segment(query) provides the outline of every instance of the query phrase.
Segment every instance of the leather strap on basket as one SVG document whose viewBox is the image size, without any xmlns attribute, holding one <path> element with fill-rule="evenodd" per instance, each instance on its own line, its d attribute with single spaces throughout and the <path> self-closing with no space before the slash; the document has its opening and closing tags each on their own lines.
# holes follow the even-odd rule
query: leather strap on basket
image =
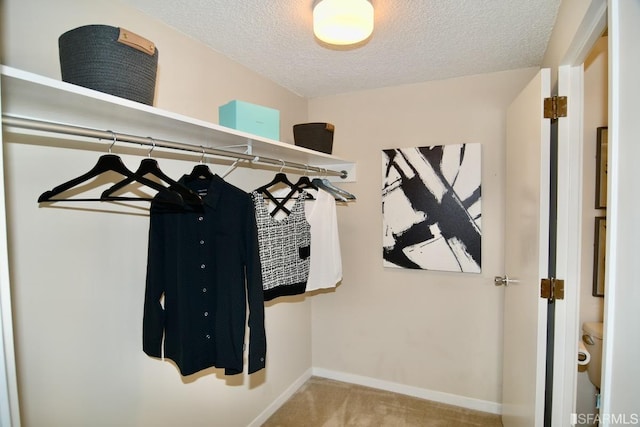
<svg viewBox="0 0 640 427">
<path fill-rule="evenodd" d="M 155 52 L 155 47 L 154 43 L 134 33 L 123 28 L 119 28 L 120 32 L 119 33 L 118 42 L 134 48 L 138 50 L 148 54 L 152 56 Z"/>
</svg>

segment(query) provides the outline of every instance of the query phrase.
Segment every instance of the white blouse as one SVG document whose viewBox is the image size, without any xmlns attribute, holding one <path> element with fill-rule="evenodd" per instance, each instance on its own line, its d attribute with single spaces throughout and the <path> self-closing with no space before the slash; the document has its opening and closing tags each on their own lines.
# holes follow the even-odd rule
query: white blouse
<svg viewBox="0 0 640 427">
<path fill-rule="evenodd" d="M 313 195 L 314 199 L 305 200 L 305 216 L 311 227 L 311 251 L 309 273 L 306 288 L 306 292 L 321 289 L 334 288 L 342 279 L 342 263 L 337 220 L 336 203 L 334 197 L 326 191 L 321 189 L 317 190 L 305 188 L 306 192 Z M 275 197 L 284 197 L 291 189 L 282 189 L 272 192 Z M 275 219 L 281 219 L 286 215 L 282 210 L 275 214 Z M 290 209 L 295 199 L 287 201 L 285 205 Z M 272 202 L 269 207 L 270 212 L 275 206 Z"/>
</svg>

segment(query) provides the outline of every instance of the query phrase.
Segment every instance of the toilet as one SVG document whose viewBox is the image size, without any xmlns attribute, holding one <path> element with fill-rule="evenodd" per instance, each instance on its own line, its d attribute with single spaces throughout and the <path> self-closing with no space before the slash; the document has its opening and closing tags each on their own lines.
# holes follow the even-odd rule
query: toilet
<svg viewBox="0 0 640 427">
<path fill-rule="evenodd" d="M 582 338 L 584 344 L 591 357 L 589 362 L 587 365 L 587 372 L 590 380 L 597 389 L 600 389 L 601 374 L 602 354 L 603 322 L 584 322 L 582 329 L 583 333 Z"/>
</svg>

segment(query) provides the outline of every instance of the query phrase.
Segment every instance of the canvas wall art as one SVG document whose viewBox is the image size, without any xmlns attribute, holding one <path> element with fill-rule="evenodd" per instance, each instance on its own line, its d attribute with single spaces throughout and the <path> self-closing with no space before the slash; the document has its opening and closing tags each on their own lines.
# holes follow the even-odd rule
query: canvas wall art
<svg viewBox="0 0 640 427">
<path fill-rule="evenodd" d="M 407 148 L 385 149 L 382 154 L 383 179 L 382 188 L 383 237 L 383 262 L 386 267 L 476 273 L 481 272 L 481 144 L 474 143 Z"/>
</svg>

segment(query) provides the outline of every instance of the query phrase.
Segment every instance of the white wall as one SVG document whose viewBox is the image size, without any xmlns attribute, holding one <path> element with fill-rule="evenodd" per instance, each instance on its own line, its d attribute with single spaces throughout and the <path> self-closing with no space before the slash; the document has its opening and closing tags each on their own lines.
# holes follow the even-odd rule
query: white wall
<svg viewBox="0 0 640 427">
<path fill-rule="evenodd" d="M 578 65 L 567 61 L 567 55 L 574 50 L 574 46 L 572 46 L 575 36 L 581 29 L 585 16 L 589 15 L 589 8 L 598 8 L 598 5 L 607 2 L 604 0 L 561 0 L 556 20 L 543 60 L 542 66 L 556 71 L 560 65 Z M 557 81 L 557 73 L 552 71 L 552 81 L 551 87 L 554 87 Z"/>
<path fill-rule="evenodd" d="M 67 205 L 56 208 L 38 207 L 36 200 L 40 193 L 88 170 L 108 146 L 97 143 L 90 149 L 50 147 L 65 141 L 5 134 L 5 152 L 8 225 L 17 364 L 23 426 L 209 426 L 213 425 L 246 426 L 311 368 L 310 302 L 290 297 L 266 306 L 268 350 L 267 370 L 251 376 L 225 377 L 221 371 L 213 369 L 182 379 L 174 365 L 148 357 L 142 352 L 141 326 L 145 276 L 148 216 L 102 212 L 107 206 L 96 204 L 79 209 Z M 113 0 L 8 0 L 3 2 L 2 38 L 3 64 L 59 79 L 57 37 L 65 31 L 84 24 L 97 23 L 122 26 L 153 40 L 160 50 L 156 107 L 217 123 L 217 106 L 235 98 L 280 109 L 283 140 L 292 140 L 291 124 L 306 120 L 306 101 L 163 25 Z M 226 180 L 248 191 L 272 179 L 273 171 L 236 171 Z M 197 159 L 189 161 L 159 159 L 160 165 L 168 175 L 176 177 L 190 171 Z M 134 170 L 142 157 L 122 155 L 126 164 Z M 124 149 L 116 144 L 115 153 Z"/>
<path fill-rule="evenodd" d="M 488 410 L 496 409 L 501 399 L 503 288 L 494 286 L 492 277 L 503 274 L 505 139 L 505 110 L 514 97 L 534 75 L 536 70 L 527 69 L 310 99 L 309 118 L 313 121 L 327 121 L 336 125 L 334 155 L 356 160 L 358 165 L 358 183 L 342 185 L 358 196 L 357 202 L 342 210 L 339 218 L 344 267 L 344 281 L 337 291 L 313 298 L 313 367 L 337 373 L 345 373 L 433 392 L 434 397 L 445 397 L 442 393 L 468 398 L 463 403 L 472 405 L 473 400 L 484 402 Z M 387 268 L 382 267 L 381 166 L 381 149 L 461 143 L 482 143 L 482 274 L 469 274 Z"/>
</svg>

